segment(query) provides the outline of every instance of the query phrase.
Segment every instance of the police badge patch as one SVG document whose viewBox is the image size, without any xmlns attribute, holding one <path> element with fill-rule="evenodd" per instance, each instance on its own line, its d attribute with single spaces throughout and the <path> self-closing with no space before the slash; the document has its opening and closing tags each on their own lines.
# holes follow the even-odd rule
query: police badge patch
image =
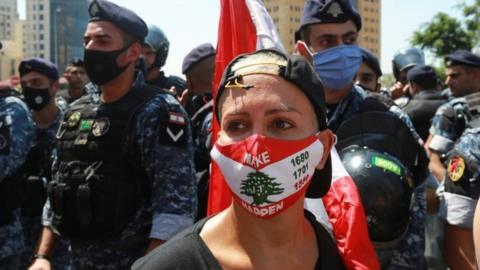
<svg viewBox="0 0 480 270">
<path fill-rule="evenodd" d="M 73 128 L 76 127 L 81 118 L 81 113 L 77 111 L 77 112 L 72 113 L 69 117 L 67 121 L 67 125 L 69 128 Z"/>
<path fill-rule="evenodd" d="M 450 159 L 450 160 L 448 164 L 447 171 L 448 175 L 453 182 L 456 182 L 460 180 L 463 176 L 465 169 L 465 162 L 463 158 L 459 156 L 455 156 Z"/>
<path fill-rule="evenodd" d="M 109 129 L 110 125 L 110 122 L 108 118 L 104 117 L 101 118 L 97 119 L 96 119 L 93 124 L 92 129 L 92 134 L 97 137 L 99 137 L 107 133 Z"/>
</svg>

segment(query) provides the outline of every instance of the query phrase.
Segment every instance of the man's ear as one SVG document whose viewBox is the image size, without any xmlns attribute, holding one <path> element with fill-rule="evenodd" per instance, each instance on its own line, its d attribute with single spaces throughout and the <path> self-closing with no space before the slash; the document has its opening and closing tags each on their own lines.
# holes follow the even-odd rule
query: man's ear
<svg viewBox="0 0 480 270">
<path fill-rule="evenodd" d="M 376 92 L 380 92 L 381 88 L 381 84 L 377 82 L 376 85 L 375 89 L 373 90 Z"/>
<path fill-rule="evenodd" d="M 313 63 L 312 56 L 305 42 L 300 40 L 296 42 L 295 46 L 295 50 L 298 54 L 302 55 L 311 65 Z"/>
<path fill-rule="evenodd" d="M 330 129 L 326 129 L 322 131 L 318 134 L 318 138 L 323 145 L 324 146 L 324 150 L 322 155 L 322 159 L 316 167 L 317 170 L 321 170 L 324 167 L 327 160 L 330 155 L 331 148 L 335 146 L 336 141 L 336 137 Z"/>
<path fill-rule="evenodd" d="M 57 93 L 60 88 L 60 84 L 58 80 L 54 82 L 53 82 L 51 86 L 51 90 L 53 94 Z"/>
<path fill-rule="evenodd" d="M 137 42 L 136 42 L 132 44 L 127 51 L 126 58 L 127 62 L 133 62 L 135 63 L 138 58 L 139 58 L 143 51 L 143 47 Z"/>
</svg>

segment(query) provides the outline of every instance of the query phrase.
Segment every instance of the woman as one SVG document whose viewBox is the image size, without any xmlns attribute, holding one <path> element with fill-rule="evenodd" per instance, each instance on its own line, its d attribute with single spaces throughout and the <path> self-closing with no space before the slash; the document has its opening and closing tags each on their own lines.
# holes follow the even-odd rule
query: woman
<svg viewBox="0 0 480 270">
<path fill-rule="evenodd" d="M 329 153 L 334 141 L 332 132 L 326 128 L 325 107 L 322 86 L 309 64 L 300 56 L 287 56 L 272 50 L 262 50 L 254 53 L 237 57 L 226 68 L 216 99 L 216 113 L 220 126 L 219 136 L 211 154 L 224 176 L 233 196 L 233 202 L 228 208 L 217 215 L 200 221 L 136 263 L 132 269 L 343 269 L 336 247 L 328 232 L 303 208 L 305 196 L 322 197 L 330 186 L 331 172 Z"/>
</svg>

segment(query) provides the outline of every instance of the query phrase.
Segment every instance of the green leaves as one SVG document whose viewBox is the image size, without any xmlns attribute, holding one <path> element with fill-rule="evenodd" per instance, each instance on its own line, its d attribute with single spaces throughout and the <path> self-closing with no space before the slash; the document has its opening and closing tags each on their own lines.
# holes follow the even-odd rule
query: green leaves
<svg viewBox="0 0 480 270">
<path fill-rule="evenodd" d="M 470 50 L 473 46 L 472 37 L 472 33 L 468 31 L 463 27 L 461 22 L 445 13 L 437 13 L 431 22 L 424 25 L 422 27 L 419 31 L 414 32 L 411 44 L 419 46 L 423 49 L 428 49 L 436 55 L 442 57 L 455 51 L 461 49 Z"/>
</svg>

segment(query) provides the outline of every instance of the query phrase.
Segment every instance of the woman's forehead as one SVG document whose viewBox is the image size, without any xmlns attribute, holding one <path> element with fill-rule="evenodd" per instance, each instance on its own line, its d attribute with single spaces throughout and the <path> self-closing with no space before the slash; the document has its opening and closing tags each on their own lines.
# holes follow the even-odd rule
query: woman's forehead
<svg viewBox="0 0 480 270">
<path fill-rule="evenodd" d="M 283 108 L 305 107 L 305 104 L 309 102 L 306 96 L 295 86 L 282 78 L 277 76 L 265 75 L 250 75 L 242 78 L 242 84 L 253 86 L 247 90 L 239 87 L 225 89 L 225 90 L 220 101 L 220 105 L 224 103 L 221 108 L 223 113 L 245 109 L 253 106 L 261 108 L 265 106 Z"/>
</svg>

